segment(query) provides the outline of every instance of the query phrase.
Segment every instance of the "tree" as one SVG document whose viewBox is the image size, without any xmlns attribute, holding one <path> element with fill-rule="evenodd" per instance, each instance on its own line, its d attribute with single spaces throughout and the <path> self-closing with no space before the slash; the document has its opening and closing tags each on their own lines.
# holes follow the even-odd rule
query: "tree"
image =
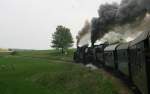
<svg viewBox="0 0 150 94">
<path fill-rule="evenodd" d="M 61 25 L 59 25 L 58 27 L 57 25 L 56 32 L 53 33 L 52 38 L 52 47 L 55 48 L 59 48 L 57 49 L 61 48 L 62 52 L 62 55 L 64 53 L 64 49 L 66 49 L 70 47 L 72 47 L 73 43 L 73 39 L 71 34 L 70 29 L 67 28 Z"/>
</svg>

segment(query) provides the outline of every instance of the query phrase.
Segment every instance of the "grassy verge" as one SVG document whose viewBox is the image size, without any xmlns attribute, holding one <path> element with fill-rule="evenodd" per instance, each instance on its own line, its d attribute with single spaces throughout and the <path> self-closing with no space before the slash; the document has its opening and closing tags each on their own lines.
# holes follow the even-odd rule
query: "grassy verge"
<svg viewBox="0 0 150 94">
<path fill-rule="evenodd" d="M 121 92 L 125 89 L 121 87 L 121 83 L 113 79 L 115 79 L 115 78 L 108 76 L 101 70 L 90 71 L 90 70 L 81 65 L 71 63 L 72 61 L 73 50 L 68 51 L 68 54 L 64 55 L 62 55 L 58 52 L 57 52 L 53 50 L 49 51 L 31 51 L 17 52 L 17 54 L 12 56 L 10 55 L 1 56 L 0 59 L 0 94 L 129 94 L 129 92 L 124 93 Z"/>
</svg>

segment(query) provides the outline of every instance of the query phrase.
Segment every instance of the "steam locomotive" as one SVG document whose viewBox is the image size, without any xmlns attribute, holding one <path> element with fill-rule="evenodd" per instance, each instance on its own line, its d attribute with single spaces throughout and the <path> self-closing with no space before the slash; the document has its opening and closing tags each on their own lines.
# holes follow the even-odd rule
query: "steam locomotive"
<svg viewBox="0 0 150 94">
<path fill-rule="evenodd" d="M 119 73 L 120 73 L 134 84 L 142 94 L 150 94 L 150 31 L 145 31 L 138 37 L 134 40 L 128 43 L 117 44 L 111 45 L 106 44 L 94 45 L 94 47 L 89 47 L 86 45 L 81 47 L 77 47 L 77 49 L 74 53 L 74 61 L 77 63 L 81 63 L 85 64 L 92 63 L 97 66 L 100 67 L 100 66 L 102 67 L 106 66 Z"/>
</svg>

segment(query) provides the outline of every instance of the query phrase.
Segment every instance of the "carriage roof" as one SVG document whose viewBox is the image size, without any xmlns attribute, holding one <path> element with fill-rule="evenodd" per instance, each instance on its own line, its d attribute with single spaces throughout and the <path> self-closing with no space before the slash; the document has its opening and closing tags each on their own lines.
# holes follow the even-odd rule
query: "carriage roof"
<svg viewBox="0 0 150 94">
<path fill-rule="evenodd" d="M 131 46 L 136 44 L 144 40 L 150 36 L 150 30 L 146 31 L 145 31 L 140 34 L 136 39 L 132 41 L 130 45 L 131 45 Z"/>
<path fill-rule="evenodd" d="M 105 48 L 104 51 L 112 51 L 116 49 L 116 47 L 120 44 L 116 44 L 114 45 L 110 45 Z"/>
<path fill-rule="evenodd" d="M 117 50 L 128 49 L 129 45 L 130 45 L 130 41 L 129 43 L 125 43 L 121 44 L 117 47 Z"/>
</svg>

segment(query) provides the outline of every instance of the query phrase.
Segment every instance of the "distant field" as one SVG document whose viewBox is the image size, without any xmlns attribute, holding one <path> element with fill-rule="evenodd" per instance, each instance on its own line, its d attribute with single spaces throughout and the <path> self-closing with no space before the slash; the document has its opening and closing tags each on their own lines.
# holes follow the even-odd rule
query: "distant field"
<svg viewBox="0 0 150 94">
<path fill-rule="evenodd" d="M 123 88 L 121 83 L 114 78 L 107 75 L 102 71 L 100 70 L 91 71 L 87 68 L 86 68 L 82 65 L 77 64 L 73 64 L 72 61 L 73 50 L 69 50 L 67 55 L 62 55 L 58 52 L 54 50 L 46 50 L 44 51 L 28 51 L 18 52 L 14 55 L 4 55 L 0 56 L 0 94 L 129 94 L 129 92 L 124 88 Z"/>
</svg>

